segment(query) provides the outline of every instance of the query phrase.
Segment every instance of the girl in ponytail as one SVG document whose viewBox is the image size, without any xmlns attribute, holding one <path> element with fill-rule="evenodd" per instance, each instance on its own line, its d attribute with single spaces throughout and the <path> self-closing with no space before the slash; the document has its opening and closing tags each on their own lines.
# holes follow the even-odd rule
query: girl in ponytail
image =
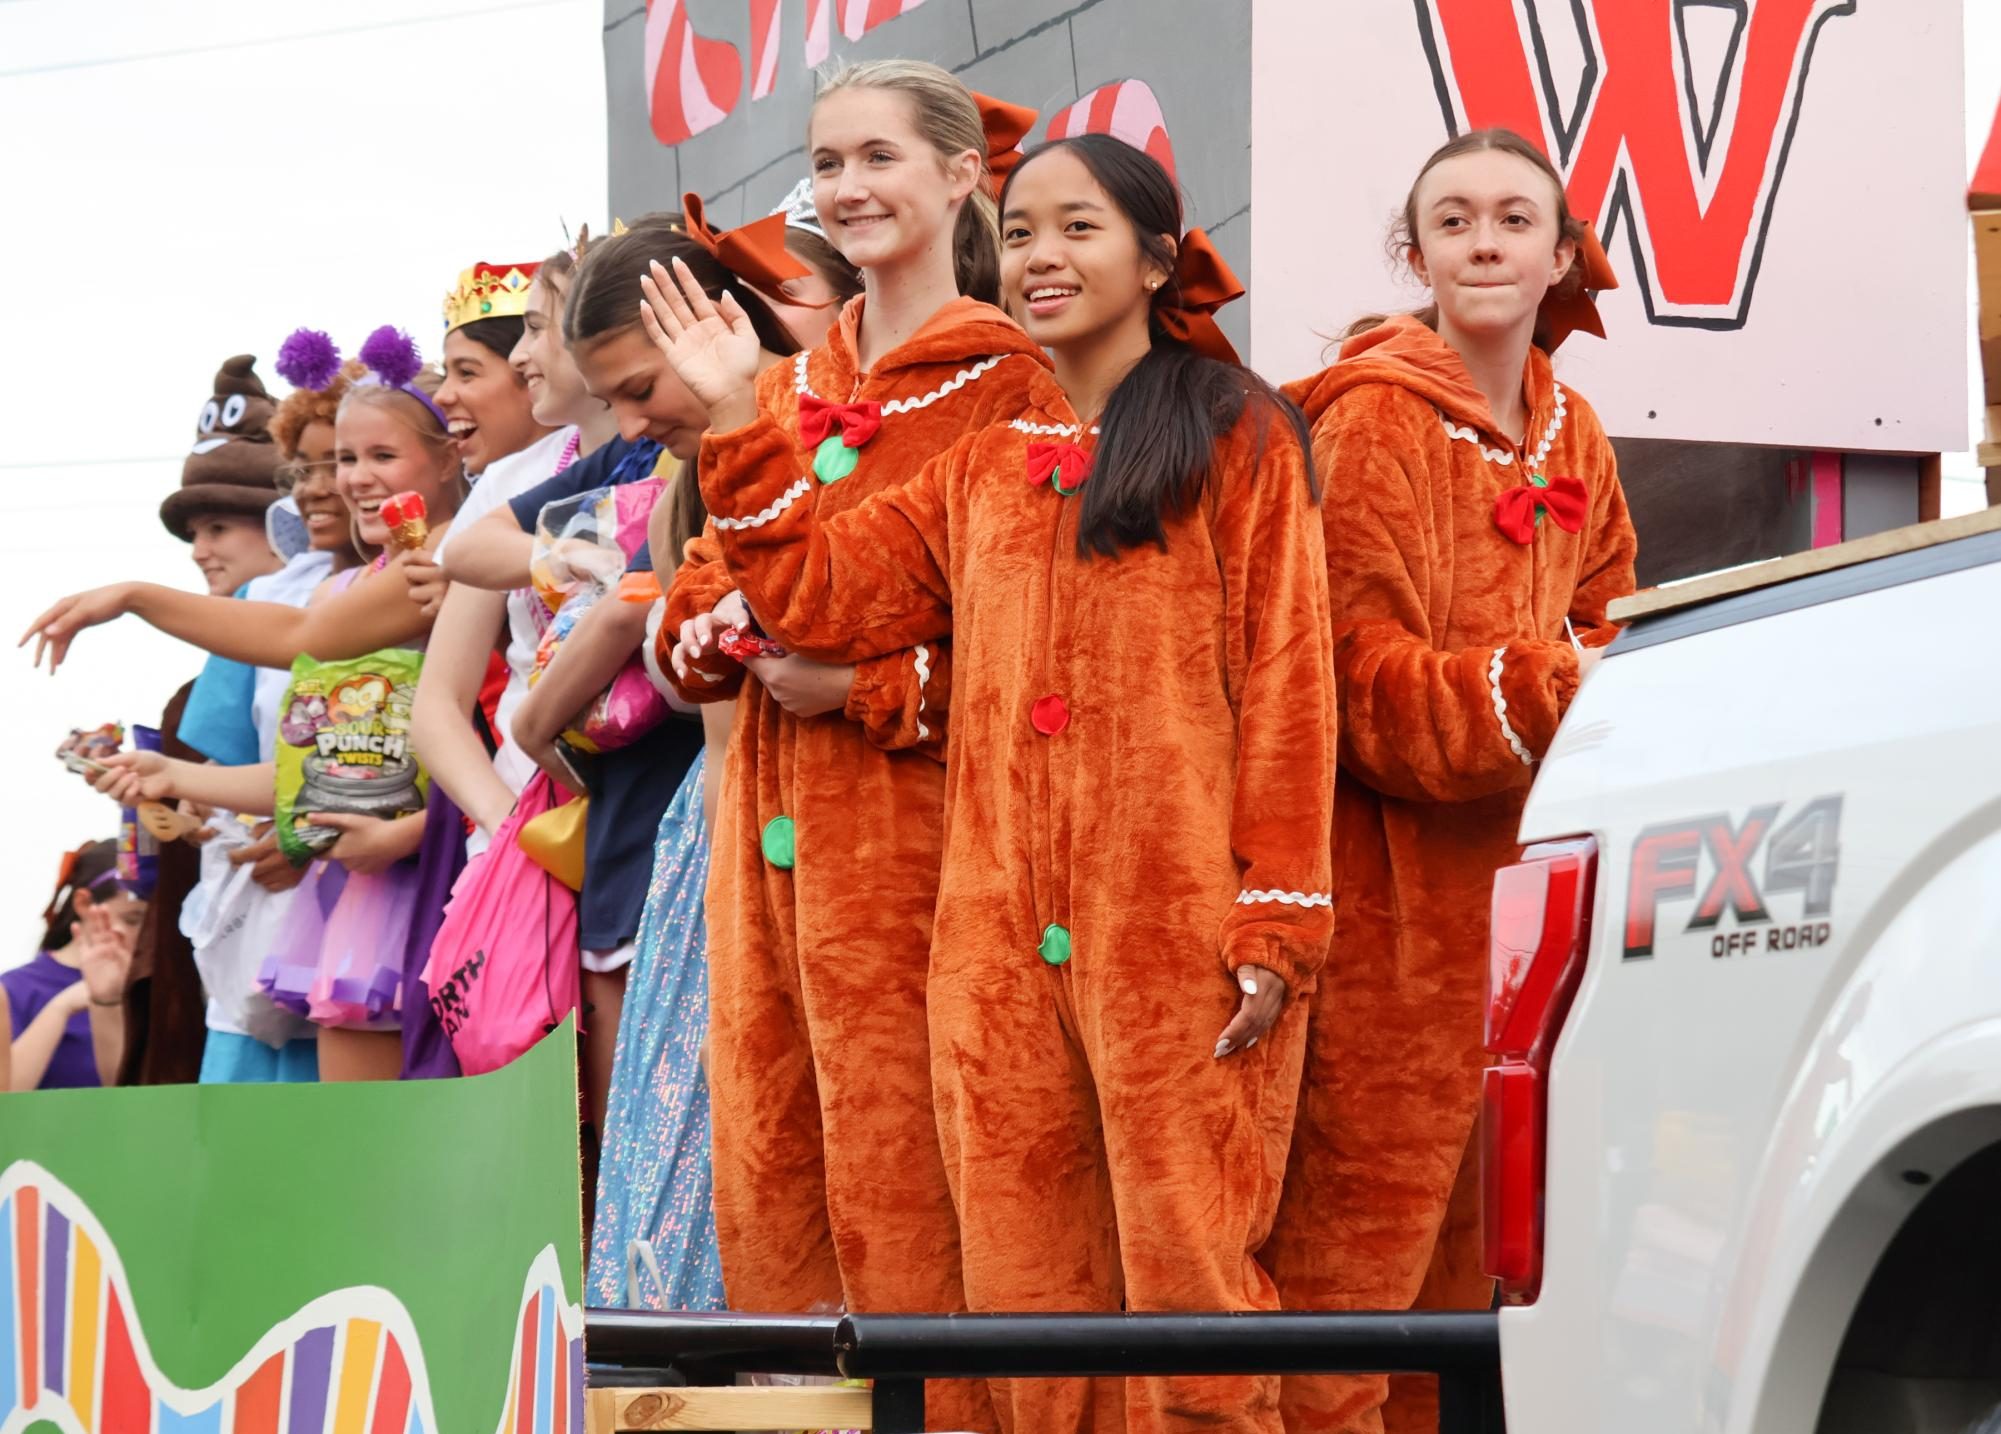
<svg viewBox="0 0 2001 1434">
<path fill-rule="evenodd" d="M 1606 604 L 1634 588 L 1635 539 L 1609 441 L 1586 400 L 1554 377 L 1549 354 L 1572 331 L 1604 333 L 1588 291 L 1612 285 L 1602 251 L 1569 209 L 1560 178 L 1540 150 L 1517 134 L 1493 130 L 1467 133 L 1438 150 L 1419 173 L 1392 234 L 1395 255 L 1433 290 L 1430 306 L 1352 331 L 1332 367 L 1289 388 L 1307 410 L 1321 470 L 1339 478 L 1324 510 L 1342 746 L 1335 865 L 1340 872 L 1341 987 L 1311 1014 L 1302 1114 L 1267 1260 L 1288 1309 L 1489 1308 L 1494 1288 L 1481 1271 L 1480 1161 L 1471 1144 L 1481 1093 L 1489 905 L 1495 870 L 1518 859 L 1518 826 L 1532 779 L 1586 673 L 1615 634 Z M 1313 1375 L 1286 1379 L 1282 1405 L 1289 1430 L 1436 1428 L 1432 1382 Z"/>
<path fill-rule="evenodd" d="M 667 589 L 656 652 L 668 658 L 684 632 L 701 634 L 700 658 L 671 676 L 681 696 L 698 704 L 740 700 L 717 817 L 710 878 L 711 1074 L 715 1131 L 715 1208 L 731 1305 L 738 1308 L 948 1311 L 965 1308 L 951 1193 L 938 1149 L 925 1018 L 926 960 L 940 855 L 952 655 L 936 639 L 833 664 L 735 639 L 755 635 L 710 525 Z M 998 307 L 992 176 L 1034 122 L 1034 112 L 979 99 L 937 66 L 895 59 L 846 67 L 824 78 L 806 134 L 817 226 L 864 282 L 823 342 L 766 373 L 744 396 L 782 438 L 789 465 L 834 513 L 913 473 L 967 434 L 1020 415 L 1049 383 L 1046 360 Z M 991 1430 L 998 1426 L 985 1385 L 945 1383 L 929 1396 L 935 1428 Z M 735 628 L 726 650 L 712 639 Z"/>
<path fill-rule="evenodd" d="M 1242 290 L 1200 232 L 1183 233 L 1175 189 L 1154 159 L 1113 139 L 1089 137 L 1044 146 L 1018 166 L 1002 197 L 1003 292 L 1056 370 L 1025 412 L 971 435 L 902 483 L 838 512 L 747 394 L 755 336 L 730 304 L 708 305 L 695 285 L 661 293 L 656 312 L 669 359 L 712 414 L 700 475 L 729 570 L 772 639 L 822 661 L 866 661 L 952 634 L 958 665 L 928 1011 L 942 1139 L 962 1222 L 966 1290 L 974 1310 L 1272 1310 L 1278 1295 L 1255 1256 L 1271 1223 L 1293 1121 L 1309 993 L 1331 937 L 1329 832 L 1335 747 L 1325 561 L 1313 470 L 1295 410 L 1239 366 L 1212 313 Z M 1012 1429 L 1280 1432 L 1276 1378 L 1008 1381 Z M 677 658 L 699 670 L 709 648 L 691 631 Z"/>
</svg>

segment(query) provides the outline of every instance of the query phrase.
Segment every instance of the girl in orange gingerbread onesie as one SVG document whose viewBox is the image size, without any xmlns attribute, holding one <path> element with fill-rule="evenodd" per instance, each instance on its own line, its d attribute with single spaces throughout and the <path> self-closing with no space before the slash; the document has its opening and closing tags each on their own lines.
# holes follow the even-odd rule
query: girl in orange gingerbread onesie
<svg viewBox="0 0 2001 1434">
<path fill-rule="evenodd" d="M 1633 590 L 1635 542 L 1610 445 L 1591 407 L 1553 378 L 1549 352 L 1573 326 L 1603 333 L 1584 287 L 1610 286 L 1602 251 L 1569 212 L 1560 181 L 1541 153 L 1512 133 L 1493 130 L 1456 139 L 1428 161 L 1408 199 L 1396 239 L 1437 302 L 1424 313 L 1356 326 L 1333 367 L 1289 389 L 1312 419 L 1315 456 L 1330 485 L 1324 515 L 1341 726 L 1341 780 L 1335 829 L 1337 943 L 1313 1013 L 1301 1110 L 1276 1231 L 1265 1253 L 1289 1309 L 1397 1309 L 1424 1304 L 1486 1308 L 1492 1288 L 1480 1270 L 1476 1152 L 1468 1150 L 1478 1101 L 1489 888 L 1495 869 L 1517 858 L 1517 823 L 1532 776 L 1582 678 L 1612 635 L 1606 603 Z M 1401 1385 L 1385 1419 L 1383 1379 L 1287 1378 L 1285 1427 L 1296 1434 L 1435 1428 L 1434 1395 Z"/>
<path fill-rule="evenodd" d="M 1003 291 L 1035 340 L 1052 350 L 1059 384 L 1016 419 L 969 436 L 906 483 L 835 514 L 802 478 L 792 439 L 751 401 L 748 329 L 732 305 L 710 306 L 691 283 L 655 290 L 663 346 L 687 385 L 711 405 L 700 476 L 727 560 L 753 610 L 786 645 L 827 660 L 859 660 L 952 633 L 958 661 L 928 1009 L 941 1134 L 963 1228 L 966 1291 L 976 1311 L 1275 1310 L 1276 1290 L 1253 1256 L 1270 1227 L 1296 1104 L 1304 1006 L 1331 934 L 1329 851 L 1335 736 L 1320 516 L 1303 422 L 1291 406 L 1238 364 L 1209 314 L 1241 291 L 1199 231 L 1182 238 L 1177 190 L 1151 156 L 1103 135 L 1046 145 L 1018 167 L 1002 195 Z M 1278 1434 L 1277 1380 L 1010 1381 L 995 1390 L 1014 1434 L 1212 1429 Z"/>
<path fill-rule="evenodd" d="M 949 654 L 933 635 L 835 666 L 792 655 L 751 656 L 745 666 L 709 645 L 671 679 L 695 702 L 742 696 L 723 777 L 708 890 L 715 1206 L 726 1293 L 734 1309 L 918 1312 L 965 1309 L 957 1225 L 937 1139 L 923 999 L 942 830 Z M 824 516 L 908 476 L 966 432 L 1023 413 L 1030 393 L 1051 387 L 1046 359 L 992 300 L 999 267 L 987 157 L 1015 149 L 1034 113 L 976 99 L 944 71 L 916 61 L 886 61 L 850 67 L 823 85 L 808 126 L 815 204 L 826 233 L 866 280 L 825 343 L 764 375 L 757 399 Z M 706 637 L 749 621 L 711 534 L 696 543 L 670 588 L 655 650 L 667 660 L 683 630 Z M 991 1431 L 996 1421 L 984 1385 L 940 1384 L 930 1401 L 934 1428 Z"/>
</svg>

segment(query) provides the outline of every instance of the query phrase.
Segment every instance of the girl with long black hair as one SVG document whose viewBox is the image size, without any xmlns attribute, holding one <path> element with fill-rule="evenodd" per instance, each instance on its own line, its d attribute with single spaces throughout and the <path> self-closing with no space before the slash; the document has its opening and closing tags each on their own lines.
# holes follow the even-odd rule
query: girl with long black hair
<svg viewBox="0 0 2001 1434">
<path fill-rule="evenodd" d="M 1211 314 L 1241 290 L 1200 231 L 1184 234 L 1176 188 L 1155 160 L 1115 139 L 1090 135 L 1043 146 L 1013 172 L 1001 197 L 1003 296 L 1054 361 L 1059 389 L 1025 416 L 972 434 L 913 478 L 839 514 L 820 513 L 791 446 L 749 394 L 755 340 L 733 303 L 709 304 L 694 285 L 659 284 L 653 312 L 671 362 L 711 410 L 700 473 L 715 527 L 741 591 L 773 639 L 820 660 L 852 661 L 952 634 L 958 667 L 947 758 L 946 838 L 931 956 L 929 1018 L 942 1143 L 962 1223 L 967 1294 L 974 1310 L 1275 1309 L 1276 1291 L 1254 1257 L 1273 1216 L 1295 1107 L 1308 990 L 1329 944 L 1334 725 L 1323 544 L 1312 463 L 1300 414 L 1237 361 Z M 1279 1430 L 1275 1378 L 1160 1379 L 998 1385 L 1019 1430 Z"/>
</svg>

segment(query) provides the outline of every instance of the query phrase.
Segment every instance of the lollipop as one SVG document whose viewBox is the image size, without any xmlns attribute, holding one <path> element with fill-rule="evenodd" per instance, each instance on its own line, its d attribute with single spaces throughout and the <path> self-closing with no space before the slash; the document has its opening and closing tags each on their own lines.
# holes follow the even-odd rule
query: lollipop
<svg viewBox="0 0 2001 1434">
<path fill-rule="evenodd" d="M 427 509 L 423 496 L 414 491 L 407 491 L 395 495 L 384 501 L 380 510 L 381 517 L 389 527 L 391 544 L 399 550 L 409 551 L 421 548 L 428 534 Z"/>
</svg>

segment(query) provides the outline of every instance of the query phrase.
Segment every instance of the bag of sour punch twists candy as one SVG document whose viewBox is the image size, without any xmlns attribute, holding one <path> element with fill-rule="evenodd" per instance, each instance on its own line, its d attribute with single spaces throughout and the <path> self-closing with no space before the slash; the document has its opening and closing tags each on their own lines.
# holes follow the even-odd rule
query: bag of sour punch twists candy
<svg viewBox="0 0 2001 1434">
<path fill-rule="evenodd" d="M 391 819 L 423 810 L 428 779 L 410 742 L 410 718 L 423 655 L 408 649 L 384 649 L 350 661 L 320 662 L 304 654 L 295 660 L 281 713 L 276 751 L 275 827 L 281 849 L 294 865 L 301 865 L 333 844 L 339 833 L 303 821 L 311 813 L 351 813 Z"/>
</svg>

